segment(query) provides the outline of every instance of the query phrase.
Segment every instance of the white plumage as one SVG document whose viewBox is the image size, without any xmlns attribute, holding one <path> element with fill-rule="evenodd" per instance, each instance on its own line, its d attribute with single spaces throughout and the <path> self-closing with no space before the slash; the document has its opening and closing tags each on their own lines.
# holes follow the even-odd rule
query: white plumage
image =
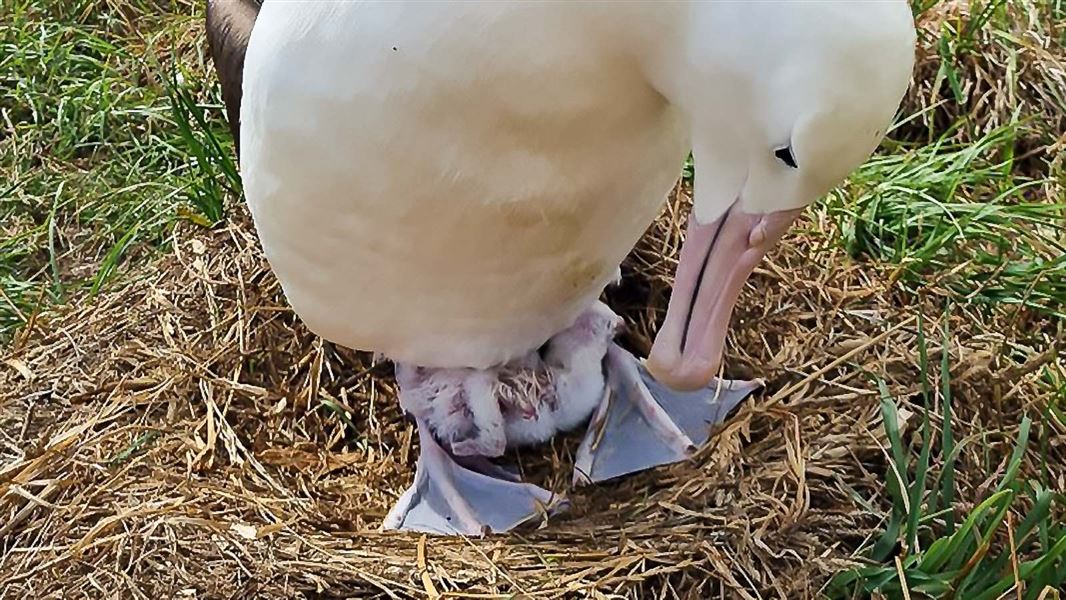
<svg viewBox="0 0 1066 600">
<path fill-rule="evenodd" d="M 259 16 L 246 57 L 242 139 L 242 165 L 248 200 L 266 253 L 294 309 L 312 329 L 328 339 L 354 348 L 378 350 L 394 360 L 432 367 L 489 367 L 521 356 L 567 326 L 594 301 L 657 212 L 674 181 L 687 148 L 678 113 L 644 80 L 634 56 L 620 53 L 616 38 L 595 26 L 596 11 L 568 4 L 415 3 L 267 3 Z"/>
</svg>

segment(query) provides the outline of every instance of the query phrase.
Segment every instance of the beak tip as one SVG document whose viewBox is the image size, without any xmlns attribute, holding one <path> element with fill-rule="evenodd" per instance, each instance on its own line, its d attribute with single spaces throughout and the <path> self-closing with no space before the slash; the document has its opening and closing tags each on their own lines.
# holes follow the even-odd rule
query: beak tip
<svg viewBox="0 0 1066 600">
<path fill-rule="evenodd" d="M 661 363 L 653 352 L 646 362 L 645 367 L 655 380 L 678 392 L 690 392 L 697 391 L 709 385 L 717 374 L 721 360 L 708 360 L 696 358 L 692 358 L 665 365 Z"/>
</svg>

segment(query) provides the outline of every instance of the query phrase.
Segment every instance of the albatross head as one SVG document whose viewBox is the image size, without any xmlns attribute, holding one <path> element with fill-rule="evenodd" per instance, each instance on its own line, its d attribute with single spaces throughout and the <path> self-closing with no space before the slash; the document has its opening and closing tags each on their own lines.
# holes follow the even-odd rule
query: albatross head
<svg viewBox="0 0 1066 600">
<path fill-rule="evenodd" d="M 691 31 L 701 31 L 683 43 L 687 74 L 674 80 L 678 106 L 689 116 L 697 175 L 693 207 L 666 319 L 655 340 L 646 366 L 659 381 L 679 390 L 697 389 L 708 384 L 718 371 L 731 313 L 744 283 L 767 251 L 775 245 L 803 209 L 830 191 L 870 157 L 882 139 L 907 88 L 913 64 L 915 32 L 910 9 L 902 0 L 875 2 L 800 2 L 706 3 L 689 15 Z"/>
</svg>

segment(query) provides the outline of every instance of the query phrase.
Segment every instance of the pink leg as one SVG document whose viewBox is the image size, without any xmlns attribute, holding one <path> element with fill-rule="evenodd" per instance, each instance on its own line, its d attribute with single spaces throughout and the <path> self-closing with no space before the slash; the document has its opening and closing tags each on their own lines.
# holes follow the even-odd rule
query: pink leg
<svg viewBox="0 0 1066 600">
<path fill-rule="evenodd" d="M 678 426 L 666 411 L 656 400 L 639 374 L 636 363 L 629 354 L 616 345 L 612 345 L 607 354 L 609 373 L 616 378 L 618 387 L 624 386 L 629 396 L 633 398 L 635 407 L 640 411 L 644 419 L 661 440 L 677 454 L 687 455 L 697 450 L 696 446 Z"/>
<path fill-rule="evenodd" d="M 585 485 L 591 483 L 590 475 L 593 470 L 593 456 L 598 449 L 604 435 L 611 398 L 611 390 L 609 386 L 605 386 L 599 406 L 590 418 L 587 432 L 578 449 L 574 467 L 573 484 L 578 485 Z"/>
</svg>

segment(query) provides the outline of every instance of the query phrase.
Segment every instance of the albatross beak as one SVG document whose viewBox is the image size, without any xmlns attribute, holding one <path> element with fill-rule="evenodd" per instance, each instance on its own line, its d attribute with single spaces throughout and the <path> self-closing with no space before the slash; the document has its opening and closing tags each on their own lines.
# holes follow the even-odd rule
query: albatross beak
<svg viewBox="0 0 1066 600">
<path fill-rule="evenodd" d="M 679 391 L 693 391 L 708 385 L 717 374 L 723 350 L 731 314 L 743 285 L 765 253 L 776 244 L 803 209 L 791 210 L 765 214 L 746 214 L 735 203 L 721 218 L 703 226 L 691 216 L 677 271 L 665 321 L 656 338 L 646 364 L 648 371 L 660 382 Z"/>
</svg>

